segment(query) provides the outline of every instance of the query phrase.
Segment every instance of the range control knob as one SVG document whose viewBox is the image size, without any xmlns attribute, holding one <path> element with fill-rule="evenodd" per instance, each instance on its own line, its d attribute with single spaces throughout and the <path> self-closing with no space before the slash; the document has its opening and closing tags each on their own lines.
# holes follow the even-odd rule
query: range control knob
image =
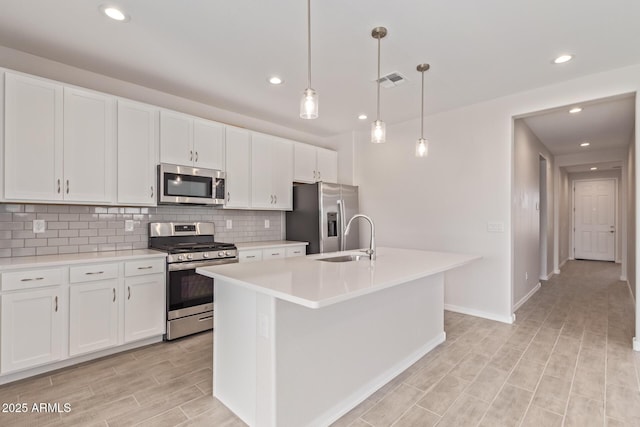
<svg viewBox="0 0 640 427">
<path fill-rule="evenodd" d="M 187 258 L 188 260 L 192 260 L 193 259 L 193 255 L 191 254 L 187 254 Z"/>
<path fill-rule="evenodd" d="M 182 255 L 178 255 L 177 259 L 179 260 L 177 261 L 181 261 L 184 260 L 184 256 Z"/>
<path fill-rule="evenodd" d="M 219 257 L 223 257 L 225 256 L 225 252 L 224 251 L 220 251 L 219 253 L 218 251 L 218 255 Z"/>
<path fill-rule="evenodd" d="M 232 256 L 232 253 L 230 251 L 226 251 L 225 254 L 227 256 Z"/>
<path fill-rule="evenodd" d="M 203 258 L 209 258 L 209 254 L 208 252 L 204 252 L 203 254 Z"/>
</svg>

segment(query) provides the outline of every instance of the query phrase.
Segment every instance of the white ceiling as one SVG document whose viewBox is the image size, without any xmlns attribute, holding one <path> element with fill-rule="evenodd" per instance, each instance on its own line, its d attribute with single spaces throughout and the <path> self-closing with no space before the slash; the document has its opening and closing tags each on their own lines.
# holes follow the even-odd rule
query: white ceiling
<svg viewBox="0 0 640 427">
<path fill-rule="evenodd" d="M 382 89 L 381 119 L 391 124 L 419 117 L 420 99 L 419 73 L 414 68 L 425 61 L 433 66 L 426 76 L 426 113 L 433 113 L 589 74 L 640 62 L 640 2 L 629 0 L 579 0 L 545 1 L 464 0 L 454 1 L 422 0 L 312 0 L 312 85 L 320 94 L 320 119 L 310 121 L 298 119 L 299 96 L 306 85 L 306 2 L 302 0 L 240 0 L 224 1 L 202 0 L 115 0 L 132 18 L 125 24 L 109 20 L 99 13 L 99 6 L 108 0 L 2 0 L 0 19 L 0 44 L 5 46 L 276 123 L 321 136 L 366 128 L 375 115 L 376 41 L 369 35 L 373 26 L 387 26 L 389 34 L 382 42 L 382 75 L 397 70 L 409 78 L 407 83 L 392 89 Z M 564 65 L 551 65 L 552 58 L 567 51 L 576 55 L 574 60 Z M 285 79 L 285 84 L 276 88 L 265 81 L 273 73 Z M 371 119 L 360 123 L 355 117 L 364 111 Z"/>
</svg>

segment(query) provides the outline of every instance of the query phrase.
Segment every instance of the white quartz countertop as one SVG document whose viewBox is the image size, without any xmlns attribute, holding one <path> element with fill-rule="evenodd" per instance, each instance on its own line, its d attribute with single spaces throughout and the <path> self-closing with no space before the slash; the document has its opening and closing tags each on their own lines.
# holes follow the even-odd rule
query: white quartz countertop
<svg viewBox="0 0 640 427">
<path fill-rule="evenodd" d="M 353 251 L 319 254 L 302 257 L 283 258 L 254 263 L 240 263 L 198 268 L 195 272 L 310 308 L 320 308 L 408 282 L 420 278 L 443 272 L 466 264 L 481 257 L 477 255 L 437 252 L 382 247 L 377 249 L 377 257 L 374 262 L 368 259 L 348 262 L 325 262 L 317 259 L 349 254 L 364 254 L 361 252 Z"/>
<path fill-rule="evenodd" d="M 51 255 L 20 257 L 4 258 L 0 258 L 0 271 L 5 271 L 13 269 L 28 268 L 32 268 L 76 264 L 92 262 L 126 261 L 130 259 L 161 258 L 165 258 L 168 253 L 149 249 L 141 249 L 137 250 L 126 250 L 97 252 Z"/>
<path fill-rule="evenodd" d="M 295 241 L 281 240 L 274 240 L 272 241 L 246 242 L 236 243 L 235 245 L 238 250 L 248 250 L 270 248 L 281 247 L 307 245 L 310 243 L 306 242 Z"/>
</svg>

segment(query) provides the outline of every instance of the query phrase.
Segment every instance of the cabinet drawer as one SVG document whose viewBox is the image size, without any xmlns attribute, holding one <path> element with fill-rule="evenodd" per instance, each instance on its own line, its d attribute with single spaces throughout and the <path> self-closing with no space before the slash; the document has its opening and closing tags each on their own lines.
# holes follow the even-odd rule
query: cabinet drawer
<svg viewBox="0 0 640 427">
<path fill-rule="evenodd" d="M 13 272 L 2 273 L 1 278 L 1 286 L 3 291 L 34 288 L 62 284 L 64 276 L 64 268 L 58 268 L 56 269 L 42 269 L 28 270 Z"/>
<path fill-rule="evenodd" d="M 70 267 L 69 274 L 69 283 L 75 283 L 95 281 L 116 278 L 118 277 L 118 263 L 112 263 L 110 264 L 94 264 Z"/>
<path fill-rule="evenodd" d="M 149 274 L 164 273 L 166 263 L 165 259 L 148 259 L 146 260 L 138 260 L 125 262 L 125 277 L 139 276 Z"/>
<path fill-rule="evenodd" d="M 306 247 L 304 246 L 297 246 L 293 247 L 290 247 L 286 248 L 286 257 L 305 256 L 306 254 Z"/>
<path fill-rule="evenodd" d="M 280 258 L 285 258 L 286 248 L 282 247 L 277 248 L 263 249 L 263 260 L 275 259 Z"/>
<path fill-rule="evenodd" d="M 263 255 L 262 250 L 250 250 L 248 251 L 240 251 L 239 254 L 239 262 L 251 262 L 260 261 L 263 259 Z"/>
</svg>

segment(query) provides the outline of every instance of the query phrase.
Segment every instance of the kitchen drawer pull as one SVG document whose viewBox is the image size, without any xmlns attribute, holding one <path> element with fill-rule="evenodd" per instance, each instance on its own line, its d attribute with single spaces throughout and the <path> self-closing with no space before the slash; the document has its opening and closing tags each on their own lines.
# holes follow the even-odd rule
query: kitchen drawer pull
<svg viewBox="0 0 640 427">
<path fill-rule="evenodd" d="M 69 189 L 70 185 L 69 184 L 69 180 L 66 180 L 66 193 L 69 194 Z"/>
<path fill-rule="evenodd" d="M 115 288 L 111 289 L 113 290 L 113 302 L 117 301 L 116 300 L 116 290 Z"/>
<path fill-rule="evenodd" d="M 251 256 L 246 256 L 247 259 L 251 258 L 255 258 L 257 256 L 253 255 L 249 255 Z"/>
<path fill-rule="evenodd" d="M 196 150 L 195 155 L 195 161 L 198 162 L 198 157 L 199 159 L 198 153 Z"/>
<path fill-rule="evenodd" d="M 273 253 L 270 255 L 274 256 L 278 256 L 281 254 L 279 253 Z"/>
<path fill-rule="evenodd" d="M 21 279 L 21 282 L 35 281 L 44 280 L 44 277 L 37 277 L 35 278 L 27 278 Z"/>
<path fill-rule="evenodd" d="M 213 318 L 213 315 L 208 315 L 210 316 L 203 317 L 198 319 L 198 321 L 204 321 L 209 320 Z"/>
<path fill-rule="evenodd" d="M 54 300 L 55 304 L 54 312 L 58 312 L 58 296 L 55 296 Z"/>
<path fill-rule="evenodd" d="M 154 267 L 152 266 L 147 266 L 143 267 L 139 267 L 136 269 L 140 270 L 144 270 L 151 269 Z"/>
<path fill-rule="evenodd" d="M 99 271 L 95 272 L 86 272 L 85 275 L 95 275 L 104 274 L 104 271 Z"/>
<path fill-rule="evenodd" d="M 131 296 L 131 288 L 130 286 L 126 287 L 128 288 L 128 295 L 127 299 L 130 300 Z"/>
<path fill-rule="evenodd" d="M 59 178 L 57 181 L 57 193 L 60 194 L 61 190 L 61 181 Z"/>
</svg>

